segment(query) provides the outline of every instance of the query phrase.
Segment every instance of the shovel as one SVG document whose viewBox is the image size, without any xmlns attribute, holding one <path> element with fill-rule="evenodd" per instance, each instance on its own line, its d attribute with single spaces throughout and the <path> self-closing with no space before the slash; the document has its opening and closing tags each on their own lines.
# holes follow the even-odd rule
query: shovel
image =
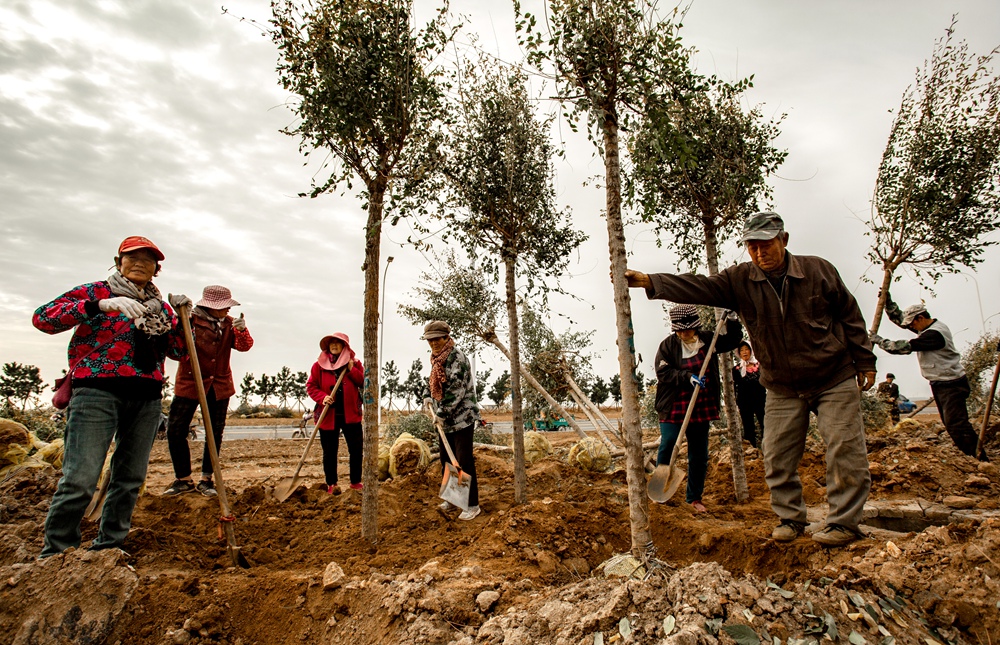
<svg viewBox="0 0 1000 645">
<path fill-rule="evenodd" d="M 686 430 L 689 424 L 701 386 L 696 384 L 689 403 L 676 441 L 668 464 L 661 464 L 656 467 L 647 485 L 647 494 L 650 500 L 659 503 L 667 502 L 677 492 L 684 478 L 684 472 L 677 467 L 676 462 L 680 446 L 686 435 Z M 703 378 L 707 372 L 714 353 L 717 340 L 725 324 L 729 312 L 727 311 L 720 317 L 700 371 L 699 378 Z"/>
<path fill-rule="evenodd" d="M 84 518 L 90 521 L 96 522 L 101 517 L 110 481 L 110 470 L 106 471 L 102 471 L 98 487 L 84 513 Z"/>
<path fill-rule="evenodd" d="M 1000 377 L 1000 356 L 998 356 L 998 361 L 994 371 L 988 397 L 986 403 L 982 426 L 978 438 L 975 454 L 975 458 L 981 458 L 985 456 L 985 451 L 983 445 L 988 428 L 989 420 L 993 404 L 993 400 L 995 395 Z M 1000 352 L 1000 342 L 998 342 L 997 351 Z"/>
<path fill-rule="evenodd" d="M 299 473 L 318 433 L 321 425 L 330 408 L 330 404 L 326 404 L 315 424 L 311 435 L 307 443 L 300 459 L 292 476 L 282 478 L 275 486 L 271 494 L 274 499 L 279 503 L 288 499 L 298 486 L 300 481 Z M 330 397 L 335 395 L 347 371 L 345 368 L 338 378 L 331 392 Z"/>
<path fill-rule="evenodd" d="M 439 434 L 441 443 L 449 458 L 450 463 L 444 463 L 442 482 L 439 492 L 440 498 L 460 508 L 464 511 L 468 510 L 471 485 L 471 476 L 463 471 L 460 467 L 442 428 L 440 421 L 429 404 L 427 410 Z"/>
<path fill-rule="evenodd" d="M 224 534 L 228 544 L 228 551 L 232 564 L 244 568 L 250 568 L 250 564 L 236 544 L 233 526 L 235 519 L 230 510 L 220 462 L 211 423 L 211 416 L 208 404 L 190 320 L 190 312 L 191 304 L 178 308 L 178 314 L 180 318 L 188 351 L 188 356 L 198 393 L 205 433 L 205 439 L 214 473 L 215 486 L 221 510 L 219 534 L 220 541 Z"/>
</svg>

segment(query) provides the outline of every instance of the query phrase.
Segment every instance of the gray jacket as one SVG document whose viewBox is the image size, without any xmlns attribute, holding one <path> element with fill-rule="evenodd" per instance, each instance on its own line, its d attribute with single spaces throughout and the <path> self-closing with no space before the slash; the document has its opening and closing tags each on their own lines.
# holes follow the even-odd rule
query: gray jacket
<svg viewBox="0 0 1000 645">
<path fill-rule="evenodd" d="M 747 262 L 728 268 L 713 276 L 661 274 L 649 274 L 653 286 L 646 290 L 648 298 L 715 306 L 734 310 L 740 315 L 761 366 L 761 382 L 765 388 L 787 396 L 809 397 L 822 392 L 861 372 L 875 372 L 876 360 L 861 312 L 856 300 L 843 283 L 835 267 L 827 260 L 813 256 L 796 256 L 786 252 L 787 272 L 780 295 L 756 265 Z"/>
</svg>

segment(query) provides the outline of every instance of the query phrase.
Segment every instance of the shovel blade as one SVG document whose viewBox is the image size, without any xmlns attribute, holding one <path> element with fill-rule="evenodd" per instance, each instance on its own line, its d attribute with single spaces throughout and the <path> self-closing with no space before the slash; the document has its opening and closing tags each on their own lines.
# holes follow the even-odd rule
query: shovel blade
<svg viewBox="0 0 1000 645">
<path fill-rule="evenodd" d="M 98 487 L 93 496 L 91 501 L 85 511 L 84 516 L 86 520 L 95 522 L 101 517 L 109 485 L 110 473 L 104 473 Z"/>
<path fill-rule="evenodd" d="M 647 485 L 647 494 L 650 500 L 659 503 L 664 503 L 670 499 L 677 491 L 684 478 L 684 472 L 672 464 L 661 464 L 656 467 Z"/>
<path fill-rule="evenodd" d="M 287 500 L 294 492 L 300 484 L 301 478 L 296 476 L 291 477 L 285 477 L 279 480 L 272 491 L 271 496 L 279 503 Z"/>
<path fill-rule="evenodd" d="M 471 476 L 449 463 L 445 465 L 439 496 L 442 499 L 449 502 L 463 510 L 468 510 L 469 506 L 469 498 L 471 486 Z"/>
</svg>

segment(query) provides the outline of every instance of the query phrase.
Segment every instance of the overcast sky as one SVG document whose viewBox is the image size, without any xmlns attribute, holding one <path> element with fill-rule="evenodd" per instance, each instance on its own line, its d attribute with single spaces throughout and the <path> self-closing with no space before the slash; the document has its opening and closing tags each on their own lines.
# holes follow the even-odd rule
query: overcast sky
<svg viewBox="0 0 1000 645">
<path fill-rule="evenodd" d="M 32 310 L 73 286 L 107 277 L 120 239 L 137 234 L 151 238 L 167 256 L 156 283 L 163 292 L 184 292 L 196 300 L 205 284 L 230 286 L 257 344 L 233 360 L 237 381 L 246 372 L 275 374 L 283 365 L 307 371 L 318 354 L 318 338 L 334 331 L 346 332 L 361 355 L 364 211 L 355 195 L 296 198 L 319 168 L 305 164 L 296 140 L 278 132 L 294 119 L 285 104 L 292 99 L 276 85 L 276 48 L 257 28 L 220 11 L 219 4 L 199 0 L 6 0 L 0 7 L 0 360 L 38 365 L 49 382 L 65 369 L 68 334 L 48 337 L 30 326 Z M 959 35 L 981 54 L 1000 44 L 1000 4 L 994 0 L 958 1 L 903 0 L 812 2 L 694 0 L 681 33 L 685 43 L 698 48 L 698 70 L 731 79 L 755 75 L 749 102 L 763 104 L 765 115 L 788 113 L 777 145 L 790 153 L 774 182 L 776 210 L 785 217 L 792 253 L 822 255 L 835 263 L 869 319 L 874 309 L 877 289 L 860 278 L 879 276 L 865 261 L 864 221 L 891 119 L 890 113 L 956 12 Z M 596 372 L 605 378 L 618 371 L 602 191 L 586 181 L 604 172 L 584 134 L 575 134 L 562 122 L 553 132 L 568 154 L 557 163 L 559 199 L 590 238 L 574 259 L 564 287 L 582 300 L 556 298 L 554 308 L 571 315 L 582 328 L 595 330 Z M 926 297 L 931 312 L 952 328 L 960 349 L 1000 324 L 1000 251 L 993 247 L 978 270 L 944 278 L 932 296 L 907 275 L 892 291 L 902 306 Z M 416 357 L 426 364 L 429 353 L 418 329 L 397 314 L 429 260 L 403 244 L 411 230 L 403 225 L 385 231 L 381 257 L 395 256 L 386 274 L 384 362 L 393 358 L 404 372 Z M 487 49 L 508 61 L 518 61 L 510 2 L 453 0 L 452 9 Z M 636 346 L 648 363 L 666 330 L 660 305 L 633 291 Z M 627 229 L 630 266 L 645 271 L 670 271 L 677 261 L 646 229 Z M 890 370 L 910 398 L 929 395 L 912 357 L 889 357 L 879 351 L 879 380 Z M 235 0 L 224 5 L 234 14 L 267 22 L 267 0 Z M 483 351 L 479 360 L 497 376 L 503 367 L 497 354 Z M 747 259 L 732 243 L 724 249 L 728 261 Z M 910 335 L 886 322 L 884 335 L 901 339 Z M 431 2 L 418 3 L 417 19 L 429 17 Z M 561 332 L 567 324 L 555 317 L 552 324 Z"/>
</svg>

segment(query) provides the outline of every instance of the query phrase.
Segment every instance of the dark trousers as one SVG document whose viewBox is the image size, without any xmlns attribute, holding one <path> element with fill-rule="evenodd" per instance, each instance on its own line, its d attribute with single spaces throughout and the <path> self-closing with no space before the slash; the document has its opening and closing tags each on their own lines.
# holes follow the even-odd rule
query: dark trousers
<svg viewBox="0 0 1000 645">
<path fill-rule="evenodd" d="M 758 399 L 737 399 L 737 404 L 741 418 L 743 433 L 743 439 L 749 442 L 754 448 L 758 447 L 758 434 L 756 428 L 756 423 L 759 422 L 761 431 L 759 436 L 763 437 L 764 425 L 764 415 L 766 399 L 763 396 Z"/>
<path fill-rule="evenodd" d="M 349 475 L 351 484 L 361 483 L 362 473 L 363 433 L 361 423 L 345 423 L 342 428 L 337 426 L 332 430 L 320 430 L 319 434 L 323 453 L 323 467 L 327 485 L 334 485 L 338 483 L 338 459 L 339 439 L 342 432 L 349 451 Z"/>
<path fill-rule="evenodd" d="M 701 500 L 703 495 L 709 457 L 709 422 L 689 422 L 686 431 L 688 455 L 688 479 L 686 489 L 686 501 L 690 503 Z M 669 464 L 675 444 L 678 439 L 682 423 L 660 422 L 661 438 L 657 461 L 658 465 Z"/>
<path fill-rule="evenodd" d="M 198 400 L 175 396 L 171 403 L 167 427 L 168 447 L 177 480 L 191 476 L 191 456 L 188 441 L 188 436 L 193 415 L 200 405 Z M 217 451 L 221 453 L 222 439 L 228 413 L 229 397 L 216 401 L 214 392 L 210 389 L 206 394 L 213 434 Z M 212 475 L 214 471 L 211 463 L 207 439 L 203 450 L 201 471 L 203 475 Z"/>
<path fill-rule="evenodd" d="M 970 392 L 970 386 L 966 375 L 950 381 L 930 382 L 932 393 L 944 426 L 958 449 L 969 456 L 974 456 L 978 437 L 969 420 L 966 402 Z"/>
<path fill-rule="evenodd" d="M 479 502 L 478 495 L 478 481 L 473 450 L 473 444 L 474 424 L 466 428 L 446 433 L 445 435 L 459 465 L 462 470 L 471 477 L 469 501 L 470 507 L 478 506 Z M 450 463 L 447 453 L 443 446 L 439 446 L 440 455 L 443 469 L 445 463 Z"/>
</svg>

